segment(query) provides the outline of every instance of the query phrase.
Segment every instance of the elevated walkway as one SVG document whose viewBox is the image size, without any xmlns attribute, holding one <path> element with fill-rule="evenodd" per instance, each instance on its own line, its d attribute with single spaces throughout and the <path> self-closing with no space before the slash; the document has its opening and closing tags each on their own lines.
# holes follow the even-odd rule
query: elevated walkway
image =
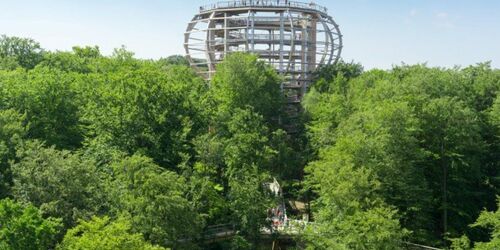
<svg viewBox="0 0 500 250">
<path fill-rule="evenodd" d="M 210 12 L 219 9 L 225 10 L 223 9 L 250 8 L 267 8 L 271 9 L 278 8 L 291 8 L 309 11 L 313 11 L 318 12 L 325 14 L 329 11 L 326 7 L 312 3 L 307 3 L 296 1 L 274 0 L 241 0 L 239 1 L 223 1 L 203 6 L 200 7 L 200 13 Z"/>
<path fill-rule="evenodd" d="M 263 239 L 267 238 L 280 239 L 292 239 L 300 234 L 304 230 L 308 223 L 308 222 L 297 220 L 288 220 L 285 224 L 277 227 L 262 228 L 260 231 L 260 235 Z M 205 243 L 211 243 L 223 241 L 227 240 L 233 237 L 238 234 L 238 231 L 233 224 L 221 224 L 219 225 L 209 226 L 205 231 L 203 235 L 203 239 Z"/>
</svg>

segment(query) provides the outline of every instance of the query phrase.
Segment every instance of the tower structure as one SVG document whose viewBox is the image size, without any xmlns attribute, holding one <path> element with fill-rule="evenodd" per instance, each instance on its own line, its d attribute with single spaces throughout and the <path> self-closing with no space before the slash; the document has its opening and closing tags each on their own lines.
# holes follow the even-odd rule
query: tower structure
<svg viewBox="0 0 500 250">
<path fill-rule="evenodd" d="M 292 113 L 294 109 L 300 109 L 299 104 L 311 82 L 312 74 L 316 68 L 322 65 L 334 64 L 339 60 L 342 48 L 342 38 L 339 27 L 328 13 L 328 9 L 313 2 L 309 3 L 283 0 L 240 0 L 219 2 L 200 7 L 199 11 L 188 25 L 185 35 L 184 45 L 187 57 L 191 65 L 200 74 L 207 79 L 211 79 L 216 70 L 216 65 L 223 60 L 226 55 L 235 52 L 248 52 L 257 54 L 259 58 L 275 68 L 283 78 L 282 89 L 288 101 Z"/>
</svg>

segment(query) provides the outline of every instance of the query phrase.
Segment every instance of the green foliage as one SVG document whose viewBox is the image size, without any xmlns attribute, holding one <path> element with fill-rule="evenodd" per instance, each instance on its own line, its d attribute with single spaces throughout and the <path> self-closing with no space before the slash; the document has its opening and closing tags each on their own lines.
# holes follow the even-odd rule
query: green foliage
<svg viewBox="0 0 500 250">
<path fill-rule="evenodd" d="M 485 178 L 480 166 L 480 157 L 484 151 L 484 142 L 481 137 L 479 120 L 473 110 L 467 107 L 461 102 L 448 98 L 438 98 L 429 102 L 423 109 L 423 127 L 427 133 L 423 138 L 427 149 L 431 155 L 427 160 L 438 164 L 426 163 L 431 189 L 440 190 L 442 194 L 436 207 L 442 211 L 443 229 L 452 235 L 459 235 L 460 231 L 452 231 L 465 229 L 468 221 L 472 219 L 478 209 L 477 204 L 471 204 L 463 203 L 463 199 L 474 199 L 479 191 L 476 186 L 476 181 Z M 460 220 L 461 215 L 469 216 L 467 221 Z"/>
<path fill-rule="evenodd" d="M 491 212 L 485 211 L 482 212 L 477 220 L 472 226 L 476 227 L 480 227 L 487 228 L 491 230 L 491 240 L 488 242 L 480 242 L 476 243 L 474 249 L 481 250 L 497 249 L 500 248 L 500 198 L 497 205 L 499 209 L 495 212 Z"/>
<path fill-rule="evenodd" d="M 470 239 L 466 236 L 465 235 L 459 238 L 451 239 L 451 244 L 450 249 L 457 250 L 470 250 L 472 249 Z"/>
<path fill-rule="evenodd" d="M 253 169 L 248 169 L 242 173 L 240 173 L 240 177 L 236 179 L 230 179 L 229 184 L 230 189 L 229 196 L 230 207 L 233 215 L 233 223 L 239 226 L 240 232 L 243 236 L 246 236 L 251 239 L 255 239 L 259 238 L 261 229 L 266 226 L 266 216 L 265 211 L 273 205 L 272 200 L 267 196 L 262 188 L 262 183 L 267 179 L 265 175 L 260 175 L 258 170 L 255 168 Z"/>
<path fill-rule="evenodd" d="M 249 110 L 243 110 L 237 109 L 231 113 L 231 118 L 226 122 L 227 126 L 227 132 L 231 135 L 226 144 L 224 155 L 224 160 L 227 165 L 226 175 L 231 179 L 236 179 L 240 178 L 239 172 L 241 171 L 246 174 L 245 170 L 256 166 L 264 170 L 268 170 L 270 167 L 269 163 L 275 153 L 272 148 L 269 147 L 269 143 L 267 127 L 263 123 L 263 119 L 260 115 Z"/>
<path fill-rule="evenodd" d="M 111 184 L 111 188 L 110 192 L 113 198 L 113 203 L 117 212 L 128 212 L 134 231 L 142 233 L 146 239 L 156 244 L 167 246 L 176 246 L 182 243 L 177 241 L 193 239 L 198 235 L 201 228 L 202 219 L 196 214 L 190 202 L 185 197 L 185 193 L 188 189 L 187 185 L 184 179 L 172 172 L 164 170 L 154 163 L 148 158 L 136 155 L 134 155 L 114 164 L 113 168 L 113 172 L 114 179 Z"/>
<path fill-rule="evenodd" d="M 184 160 L 184 156 L 192 153 L 190 142 L 204 126 L 202 99 L 206 88 L 202 80 L 194 75 L 188 68 L 179 66 L 170 68 L 164 71 L 153 65 L 145 64 L 137 69 L 130 69 L 123 67 L 120 71 L 111 73 L 109 75 L 95 74 L 89 75 L 85 83 L 81 87 L 84 92 L 86 102 L 81 120 L 85 124 L 88 140 L 97 139 L 117 148 L 131 155 L 136 152 L 140 152 L 150 157 L 163 166 L 173 168 Z"/>
<path fill-rule="evenodd" d="M 349 63 L 342 60 L 336 64 L 323 66 L 316 71 L 314 77 L 316 81 L 314 85 L 314 90 L 322 92 L 335 92 L 332 90 L 336 89 L 336 91 L 345 92 L 348 80 L 358 77 L 363 73 L 363 69 L 362 65 L 353 62 Z"/>
<path fill-rule="evenodd" d="M 0 58 L 0 70 L 13 70 L 20 67 L 20 66 L 17 61 L 16 58 L 12 57 L 2 57 L 4 58 Z"/>
<path fill-rule="evenodd" d="M 91 221 L 80 221 L 79 225 L 69 230 L 66 234 L 63 241 L 57 248 L 59 250 L 72 250 L 76 249 L 85 250 L 128 250 L 132 249 L 155 250 L 161 250 L 165 248 L 151 245 L 144 240 L 142 234 L 132 233 L 130 222 L 125 218 L 120 218 L 115 221 L 111 221 L 108 217 L 99 218 L 94 216 Z"/>
<path fill-rule="evenodd" d="M 463 235 L 462 237 L 458 238 L 451 239 L 452 244 L 450 249 L 459 250 L 471 250 L 469 249 L 483 250 L 498 249 L 500 246 L 500 209 L 494 212 L 483 211 L 475 223 L 470 226 L 473 227 L 477 227 L 487 229 L 491 232 L 490 239 L 488 242 L 476 242 L 473 249 L 471 246 L 471 241 L 467 236 Z M 500 208 L 500 199 L 498 201 L 498 208 Z"/>
<path fill-rule="evenodd" d="M 216 120 L 211 128 L 211 132 L 198 138 L 195 143 L 199 161 L 206 167 L 210 168 L 209 172 L 223 174 L 223 178 L 236 179 L 241 178 L 241 173 L 245 173 L 246 170 L 251 169 L 255 166 L 259 168 L 259 172 L 263 172 L 273 170 L 271 164 L 276 157 L 278 152 L 273 147 L 273 143 L 269 140 L 272 136 L 269 129 L 266 125 L 262 116 L 258 113 L 254 112 L 252 107 L 246 107 L 246 109 L 236 109 L 229 112 L 223 112 L 216 116 Z M 275 141 L 279 141 L 278 137 Z M 275 133 L 280 133 L 279 130 Z"/>
<path fill-rule="evenodd" d="M 85 159 L 78 154 L 67 151 L 58 151 L 53 147 L 45 148 L 43 143 L 36 142 L 26 142 L 17 153 L 17 157 L 21 160 L 12 166 L 12 170 L 14 182 L 13 191 L 13 196 L 19 201 L 32 203 L 39 208 L 44 215 L 62 218 L 65 226 L 70 227 L 74 225 L 78 219 L 84 219 L 100 213 L 107 205 L 105 194 L 103 191 L 103 182 L 102 177 L 92 160 Z"/>
<path fill-rule="evenodd" d="M 41 67 L 28 72 L 20 71 L 14 71 L 4 74 L 0 74 L 0 85 L 2 85 L 2 91 L 0 91 L 0 108 L 5 108 L 17 110 L 20 114 L 25 114 L 29 124 L 27 135 L 30 138 L 44 140 L 47 144 L 57 146 L 58 148 L 73 149 L 81 145 L 82 137 L 79 120 L 79 109 L 80 103 L 73 85 L 78 78 L 76 75 L 66 73 L 53 69 Z"/>
<path fill-rule="evenodd" d="M 12 194 L 16 199 L 39 206 L 43 214 L 61 217 L 66 227 L 73 226 L 78 219 L 88 219 L 94 215 L 108 215 L 116 217 L 123 213 L 130 215 L 132 231 L 142 233 L 148 241 L 167 246 L 177 246 L 180 238 L 195 243 L 206 223 L 233 223 L 242 229 L 242 236 L 253 237 L 264 224 L 265 212 L 270 203 L 260 184 L 269 178 L 269 171 L 277 174 L 290 168 L 292 163 L 284 163 L 291 154 L 289 138 L 280 130 L 275 131 L 282 99 L 277 73 L 253 56 L 240 54 L 229 58 L 216 78 L 210 92 L 207 84 L 187 67 L 184 58 L 172 57 L 157 61 L 136 60 L 124 47 L 115 50 L 111 57 L 103 57 L 97 47 L 75 47 L 69 52 L 46 52 L 33 70 L 0 71 L 0 110 L 8 109 L 25 115 L 19 117 L 22 127 L 26 126 L 26 133 L 15 137 L 40 140 L 44 143 L 17 140 L 14 145 L 7 136 L 1 140 L 9 144 L 2 162 L 6 180 L 12 163 L 15 184 Z M 175 170 L 182 174 L 182 178 L 176 174 L 163 169 Z M 19 148 L 17 158 L 14 153 L 15 146 Z M 98 190 L 107 190 L 106 195 Z"/>
<path fill-rule="evenodd" d="M 333 207 L 351 207 L 343 202 L 367 199 L 371 202 L 382 201 L 383 206 L 378 202 L 351 211 L 364 211 L 379 208 L 396 208 L 401 226 L 411 231 L 410 240 L 426 244 L 444 244 L 444 238 L 459 236 L 466 232 L 474 241 L 483 237 L 480 231 L 470 229 L 467 225 L 473 222 L 482 207 L 492 207 L 495 195 L 500 185 L 498 181 L 498 130 L 495 126 L 496 114 L 495 101 L 500 85 L 500 74 L 486 63 L 464 69 L 449 69 L 429 68 L 421 65 L 396 67 L 390 71 L 373 70 L 359 75 L 361 71 L 356 65 L 341 65 L 336 78 L 327 79 L 328 71 L 324 74 L 306 97 L 304 104 L 309 119 L 308 130 L 311 145 L 318 160 L 307 167 L 309 185 L 319 196 L 316 209 L 319 214 L 325 213 L 323 224 L 338 225 L 331 217 L 339 213 L 331 212 Z M 364 189 L 356 191 L 357 182 L 367 179 L 370 184 Z M 367 173 L 355 177 L 347 173 Z M 339 180 L 344 175 L 351 176 Z M 341 240 L 335 243 L 344 244 Z"/>
<path fill-rule="evenodd" d="M 321 222 L 308 228 L 306 232 L 305 236 L 309 244 L 307 249 L 398 249 L 402 249 L 401 244 L 402 237 L 406 234 L 404 230 L 403 232 L 395 215 L 395 210 L 379 207 L 365 211 L 357 211 L 350 215 L 345 216 L 342 218 L 332 218 L 327 222 Z"/>
<path fill-rule="evenodd" d="M 307 168 L 310 173 L 309 180 L 311 188 L 319 194 L 319 198 L 315 202 L 314 206 L 316 210 L 316 225 L 306 232 L 305 237 L 310 246 L 319 249 L 398 249 L 405 231 L 401 229 L 395 209 L 384 203 L 378 193 L 382 188 L 382 183 L 377 179 L 373 170 L 363 166 L 355 166 L 360 159 L 356 159 L 349 153 L 344 151 L 349 149 L 343 147 L 363 147 L 359 140 L 360 137 L 352 138 L 343 140 L 338 145 L 327 152 L 323 153 L 322 160 L 313 163 Z"/>
<path fill-rule="evenodd" d="M 60 219 L 49 218 L 45 219 L 37 208 L 31 205 L 24 206 L 9 199 L 0 200 L 0 249 L 5 250 L 15 250 L 19 249 L 28 250 L 42 250 L 54 248 L 61 225 Z"/>
<path fill-rule="evenodd" d="M 41 62 L 39 67 L 45 67 L 53 69 L 57 69 L 66 72 L 90 73 L 96 71 L 97 67 L 96 65 L 99 59 L 103 59 L 99 49 L 96 45 L 96 47 L 73 47 L 73 52 L 49 52 L 44 55 L 44 60 Z"/>
<path fill-rule="evenodd" d="M 270 133 L 261 115 L 252 111 L 251 106 L 246 109 L 236 109 L 228 113 L 223 113 L 219 116 L 212 132 L 199 138 L 199 143 L 195 144 L 199 153 L 199 167 L 198 171 L 201 175 L 208 176 L 216 183 L 220 183 L 222 189 L 227 195 L 228 209 L 231 215 L 226 221 L 236 225 L 240 229 L 240 233 L 248 239 L 254 239 L 259 236 L 259 230 L 266 225 L 265 220 L 267 208 L 271 207 L 272 203 L 267 194 L 262 189 L 262 183 L 270 179 L 269 174 L 273 167 L 272 164 L 276 158 L 277 152 L 270 141 Z"/>
<path fill-rule="evenodd" d="M 41 48 L 39 43 L 31 39 L 22 38 L 16 37 L 8 37 L 3 34 L 0 38 L 0 69 L 14 69 L 17 65 L 22 67 L 26 69 L 31 69 L 35 67 L 38 63 L 42 61 L 44 52 Z"/>
<path fill-rule="evenodd" d="M 26 132 L 23 123 L 26 118 L 13 110 L 0 110 L 0 199 L 7 196 L 9 193 L 10 187 L 12 183 L 11 171 L 10 168 L 9 161 L 15 159 L 15 148 L 23 137 L 25 136 Z"/>
<path fill-rule="evenodd" d="M 494 104 L 490 113 L 490 117 L 491 123 L 495 126 L 500 130 L 500 94 L 496 99 Z"/>
<path fill-rule="evenodd" d="M 260 114 L 264 117 L 265 121 L 271 124 L 279 117 L 283 99 L 280 93 L 280 81 L 275 71 L 263 62 L 258 60 L 258 56 L 240 53 L 235 53 L 226 57 L 224 61 L 217 66 L 217 72 L 212 81 L 211 89 L 214 99 L 219 103 L 219 109 L 226 111 L 245 108 L 247 106 L 253 107 L 254 111 Z"/>
<path fill-rule="evenodd" d="M 195 171 L 189 178 L 187 181 L 187 198 L 191 203 L 199 217 L 199 219 L 207 225 L 218 225 L 227 223 L 226 215 L 230 213 L 224 194 L 225 189 L 216 179 L 216 173 L 210 172 L 212 169 L 200 163 L 196 163 L 194 167 Z"/>
<path fill-rule="evenodd" d="M 240 236 L 236 235 L 231 241 L 230 248 L 232 250 L 248 250 L 253 249 L 251 244 L 244 238 Z"/>
<path fill-rule="evenodd" d="M 450 240 L 453 248 L 466 249 L 471 245 L 486 248 L 496 247 L 495 214 L 483 212 L 475 227 L 469 227 L 484 208 L 491 211 L 496 208 L 495 198 L 500 189 L 500 98 L 500 71 L 485 63 L 465 68 L 445 69 L 402 65 L 387 71 L 375 70 L 364 72 L 360 64 L 342 62 L 322 68 L 315 74 L 317 80 L 303 102 L 305 113 L 295 120 L 299 132 L 306 126 L 307 135 L 289 135 L 280 128 L 287 119 L 280 84 L 282 80 L 273 69 L 254 55 L 239 53 L 231 54 L 219 65 L 211 83 L 207 83 L 188 68 L 186 59 L 178 55 L 158 60 L 140 60 L 124 47 L 117 49 L 108 57 L 102 55 L 98 47 L 75 47 L 69 52 L 44 52 L 33 40 L 0 37 L 0 198 L 13 197 L 19 202 L 39 207 L 37 218 L 41 215 L 61 218 L 65 229 L 74 226 L 79 219 L 88 220 L 94 216 L 106 216 L 81 223 L 68 233 L 61 249 L 125 249 L 156 248 L 150 243 L 177 248 L 195 249 L 201 246 L 205 226 L 230 223 L 238 231 L 235 238 L 212 248 L 252 249 L 257 247 L 261 229 L 267 226 L 266 210 L 278 203 L 261 185 L 274 177 L 283 185 L 287 198 L 312 200 L 313 223 L 305 230 L 303 239 L 310 249 L 399 249 L 402 240 L 445 247 Z M 493 229 L 491 243 L 480 243 L 489 239 L 488 228 Z"/>
<path fill-rule="evenodd" d="M 311 173 L 310 180 L 319 195 L 319 213 L 328 213 L 326 220 L 335 214 L 345 214 L 358 213 L 358 209 L 371 211 L 372 207 L 392 211 L 385 205 L 376 205 L 371 203 L 381 199 L 392 204 L 398 204 L 400 211 L 406 214 L 407 218 L 414 226 L 425 227 L 425 210 L 430 201 L 425 197 L 430 193 L 426 188 L 424 180 L 424 174 L 415 164 L 420 160 L 422 152 L 418 147 L 418 143 L 413 136 L 418 132 L 418 122 L 411 114 L 411 109 L 404 103 L 397 103 L 383 102 L 377 107 L 372 107 L 369 111 L 356 113 L 342 123 L 336 132 L 336 142 L 334 146 L 321 151 L 319 161 L 310 165 L 307 170 Z M 394 213 L 386 221 L 390 225 L 395 222 Z M 388 238 L 401 239 L 401 235 L 388 235 Z M 331 206 L 342 208 L 341 212 L 332 210 Z M 357 216 L 342 218 L 348 220 Z M 345 231 L 352 231 L 352 228 L 346 228 Z M 390 244 L 383 241 L 379 244 Z M 392 248 L 398 248 L 393 243 Z"/>
<path fill-rule="evenodd" d="M 185 56 L 178 55 L 174 55 L 172 56 L 168 56 L 170 57 L 160 59 L 158 62 L 159 63 L 166 66 L 173 65 L 178 65 L 189 66 L 189 62 L 186 58 Z"/>
<path fill-rule="evenodd" d="M 217 206 L 216 210 L 207 209 L 208 217 L 208 222 L 231 223 L 239 229 L 239 236 L 233 242 L 232 248 L 252 247 L 254 242 L 260 237 L 260 230 L 267 226 L 266 217 L 266 210 L 273 205 L 273 201 L 262 187 L 262 183 L 268 181 L 271 173 L 276 176 L 284 176 L 288 173 L 293 172 L 294 165 L 287 157 L 293 154 L 287 137 L 282 130 L 276 129 L 281 110 L 282 96 L 280 92 L 279 80 L 276 73 L 253 55 L 236 53 L 229 56 L 219 65 L 210 89 L 208 107 L 209 126 L 208 133 L 198 136 L 194 141 L 196 154 L 195 174 L 210 181 L 211 185 L 216 191 L 212 192 L 215 202 L 221 193 L 226 196 L 226 206 Z"/>
</svg>

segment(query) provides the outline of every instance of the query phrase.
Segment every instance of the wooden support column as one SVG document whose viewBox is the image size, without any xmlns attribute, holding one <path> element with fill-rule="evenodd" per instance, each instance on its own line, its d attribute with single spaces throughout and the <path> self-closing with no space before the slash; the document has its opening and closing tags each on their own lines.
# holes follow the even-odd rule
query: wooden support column
<svg viewBox="0 0 500 250">
<path fill-rule="evenodd" d="M 228 46 L 229 33 L 228 28 L 228 16 L 227 12 L 225 13 L 224 14 L 224 53 L 224 58 L 225 58 L 227 54 L 229 49 Z"/>
</svg>

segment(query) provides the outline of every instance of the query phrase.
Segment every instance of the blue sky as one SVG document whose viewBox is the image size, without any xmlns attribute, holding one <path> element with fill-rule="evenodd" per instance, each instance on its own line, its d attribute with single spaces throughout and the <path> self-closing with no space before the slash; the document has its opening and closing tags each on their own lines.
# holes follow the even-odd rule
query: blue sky
<svg viewBox="0 0 500 250">
<path fill-rule="evenodd" d="M 315 0 L 319 4 L 326 6 L 339 24 L 344 35 L 345 46 L 343 56 L 344 60 L 360 62 L 367 68 L 389 68 L 393 65 L 403 62 L 410 64 L 427 62 L 431 66 L 451 67 L 457 65 L 463 66 L 491 60 L 494 67 L 500 68 L 500 0 Z M 114 48 L 124 45 L 141 58 L 157 58 L 183 53 L 183 34 L 187 23 L 200 6 L 213 2 L 208 0 L 42 0 L 0 0 L 0 34 L 15 36 L 30 37 L 40 42 L 43 47 L 52 50 L 68 50 L 75 45 L 98 45 L 106 55 Z"/>
</svg>

